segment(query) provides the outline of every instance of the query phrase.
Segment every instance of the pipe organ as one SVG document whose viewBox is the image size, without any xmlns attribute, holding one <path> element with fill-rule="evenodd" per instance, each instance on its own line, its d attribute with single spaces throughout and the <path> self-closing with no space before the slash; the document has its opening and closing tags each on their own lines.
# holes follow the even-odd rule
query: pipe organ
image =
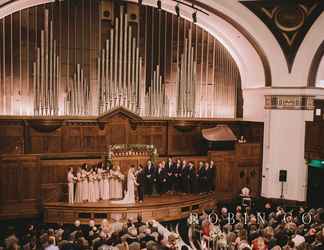
<svg viewBox="0 0 324 250">
<path fill-rule="evenodd" d="M 41 30 L 41 47 L 36 49 L 37 57 L 36 55 L 37 60 L 33 64 L 33 77 L 34 113 L 35 115 L 44 116 L 53 116 L 58 115 L 59 106 L 58 105 L 59 74 L 59 57 L 57 54 L 57 50 L 56 41 L 53 36 L 53 20 L 49 21 L 49 13 L 48 9 L 45 9 L 44 14 L 44 30 Z"/>
<path fill-rule="evenodd" d="M 105 48 L 98 59 L 98 74 L 97 78 L 99 82 L 98 101 L 98 113 L 102 114 L 114 108 L 122 106 L 136 113 L 140 113 L 139 98 L 141 92 L 145 89 L 139 85 L 143 82 L 141 78 L 142 58 L 139 54 L 138 40 L 133 34 L 132 27 L 128 22 L 128 14 L 124 12 L 124 7 L 120 7 L 120 16 L 114 19 L 115 28 L 110 30 L 110 39 L 105 40 Z"/>
<path fill-rule="evenodd" d="M 177 94 L 177 116 L 182 117 L 195 117 L 196 115 L 195 109 L 196 97 L 196 88 L 197 80 L 196 82 L 197 68 L 197 63 L 194 59 L 195 50 L 192 44 L 192 31 L 190 28 L 189 33 L 189 38 L 186 38 L 184 44 L 184 50 L 180 58 L 180 64 L 177 68 L 176 88 Z"/>
<path fill-rule="evenodd" d="M 100 115 L 121 106 L 144 117 L 225 118 L 237 118 L 237 110 L 242 110 L 242 94 L 239 70 L 232 57 L 220 42 L 196 24 L 167 12 L 151 7 L 128 2 L 104 0 L 80 1 L 65 0 L 53 2 L 19 11 L 0 20 L 1 27 L 0 32 L 0 115 L 73 116 Z M 90 21 L 85 25 L 80 25 L 80 19 Z"/>
<path fill-rule="evenodd" d="M 64 114 L 67 115 L 89 115 L 90 99 L 90 86 L 89 82 L 85 77 L 84 69 L 82 69 L 80 64 L 77 64 L 77 67 L 72 80 L 70 83 L 66 92 L 66 96 L 64 98 Z"/>
</svg>

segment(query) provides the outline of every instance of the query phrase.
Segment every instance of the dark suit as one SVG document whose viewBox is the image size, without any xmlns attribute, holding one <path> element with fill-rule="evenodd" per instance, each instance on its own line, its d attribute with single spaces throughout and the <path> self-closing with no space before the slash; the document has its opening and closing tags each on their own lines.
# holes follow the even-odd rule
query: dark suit
<svg viewBox="0 0 324 250">
<path fill-rule="evenodd" d="M 177 164 L 179 165 L 176 165 L 175 174 L 176 179 L 175 182 L 175 191 L 177 192 L 181 192 L 182 190 L 182 168 L 181 164 Z"/>
<path fill-rule="evenodd" d="M 189 166 L 187 165 L 183 166 L 182 167 L 182 171 L 181 180 L 182 184 L 181 187 L 181 191 L 185 193 L 189 193 Z"/>
<path fill-rule="evenodd" d="M 207 192 L 207 174 L 206 169 L 203 165 L 199 170 L 198 172 L 199 178 L 199 192 L 202 193 Z"/>
<path fill-rule="evenodd" d="M 144 171 L 142 170 L 138 172 L 137 175 L 136 180 L 137 178 L 137 184 L 138 182 L 139 186 L 137 186 L 139 201 L 143 201 L 144 197 L 145 187 L 145 178 Z"/>
<path fill-rule="evenodd" d="M 191 167 L 189 167 L 188 172 L 188 180 L 189 178 L 188 185 L 188 192 L 193 194 L 197 192 L 197 181 L 195 167 L 193 166 Z"/>
<path fill-rule="evenodd" d="M 167 188 L 167 172 L 166 168 L 158 168 L 156 175 L 157 175 L 157 190 L 159 194 L 162 194 L 166 192 Z"/>
<path fill-rule="evenodd" d="M 167 185 L 167 191 L 174 191 L 175 189 L 175 164 L 172 162 L 168 162 L 167 164 L 166 162 L 166 166 L 165 169 L 166 167 L 167 177 L 167 182 L 166 187 Z"/>
<path fill-rule="evenodd" d="M 214 191 L 215 187 L 215 168 L 214 166 L 210 166 L 207 170 L 207 177 L 208 187 L 208 191 Z"/>
<path fill-rule="evenodd" d="M 149 167 L 150 166 L 146 166 L 144 170 L 145 180 L 145 194 L 152 195 L 154 182 L 156 181 L 156 169 L 154 165 L 153 164 Z"/>
</svg>

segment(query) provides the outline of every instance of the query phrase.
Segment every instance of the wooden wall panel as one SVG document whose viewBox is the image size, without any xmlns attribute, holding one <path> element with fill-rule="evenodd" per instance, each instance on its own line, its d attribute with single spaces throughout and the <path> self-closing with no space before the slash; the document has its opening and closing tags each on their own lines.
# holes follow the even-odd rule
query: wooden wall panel
<svg viewBox="0 0 324 250">
<path fill-rule="evenodd" d="M 324 135 L 324 122 L 322 121 L 319 121 L 315 122 L 306 122 L 305 141 L 305 158 L 310 160 L 311 159 L 324 159 L 324 139 L 323 141 Z"/>
<path fill-rule="evenodd" d="M 23 153 L 24 135 L 24 126 L 22 125 L 12 124 L 12 125 L 5 122 L 4 121 L 2 125 L 0 121 L 0 154 L 12 154 Z"/>
<path fill-rule="evenodd" d="M 216 184 L 218 190 L 226 192 L 231 192 L 235 195 L 239 194 L 241 189 L 244 187 L 249 187 L 253 195 L 260 195 L 261 189 L 261 181 L 262 159 L 262 153 L 260 144 L 252 143 L 248 143 L 244 144 L 235 144 L 235 150 L 231 151 L 209 151 L 209 158 L 215 161 L 217 171 Z"/>
<path fill-rule="evenodd" d="M 235 193 L 236 190 L 233 189 L 233 183 L 234 179 L 233 170 L 235 167 L 235 152 L 233 151 L 212 151 L 210 152 L 209 153 L 209 159 L 214 161 L 216 168 L 217 173 L 216 176 L 216 189 L 223 192 L 231 192 Z"/>
<path fill-rule="evenodd" d="M 213 127 L 219 124 L 228 124 L 238 138 L 243 135 L 249 142 L 263 143 L 263 124 L 255 122 L 229 121 L 230 122 L 196 121 L 184 121 L 185 127 L 178 121 L 146 121 L 142 120 L 138 121 L 121 113 L 117 113 L 111 117 L 104 119 L 98 123 L 98 120 L 68 120 L 62 123 L 60 127 L 53 131 L 43 131 L 33 127 L 28 122 L 20 120 L 6 121 L 0 121 L 0 153 L 23 153 L 25 148 L 27 153 L 39 154 L 42 153 L 63 153 L 86 152 L 103 152 L 107 150 L 107 146 L 111 144 L 153 144 L 158 149 L 158 153 L 163 156 L 168 155 L 206 155 L 208 150 L 208 143 L 202 136 L 201 129 Z M 5 125 L 10 123 L 14 124 L 14 126 Z"/>
<path fill-rule="evenodd" d="M 39 197 L 40 193 L 39 164 L 39 157 L 32 155 L 7 155 L 1 157 L 0 165 L 1 181 L 0 186 L 0 217 L 12 216 L 14 217 L 35 215 L 39 213 Z"/>
<path fill-rule="evenodd" d="M 168 128 L 168 154 L 171 155 L 193 155 L 193 151 L 195 153 L 194 154 L 198 155 L 206 153 L 206 142 L 203 140 L 199 127 L 189 128 L 187 131 L 186 129 L 182 130 L 181 128 L 177 128 L 174 126 L 170 125 Z"/>
</svg>

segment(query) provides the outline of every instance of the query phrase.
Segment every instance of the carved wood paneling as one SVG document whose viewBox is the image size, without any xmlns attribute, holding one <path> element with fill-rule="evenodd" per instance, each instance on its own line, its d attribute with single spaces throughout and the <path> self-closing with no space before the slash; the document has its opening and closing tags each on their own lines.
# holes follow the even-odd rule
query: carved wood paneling
<svg viewBox="0 0 324 250">
<path fill-rule="evenodd" d="M 12 153 L 14 154 L 19 153 L 23 153 L 23 149 L 24 139 L 23 133 L 24 127 L 21 125 L 10 125 L 0 124 L 0 154 L 8 154 Z"/>
<path fill-rule="evenodd" d="M 193 151 L 194 153 L 200 155 L 198 154 L 202 154 L 207 151 L 206 150 L 206 143 L 203 139 L 199 127 L 195 127 L 189 130 L 182 130 L 171 125 L 168 128 L 168 135 L 169 133 L 168 142 L 168 154 L 173 155 L 191 155 Z"/>
<path fill-rule="evenodd" d="M 103 152 L 106 151 L 109 144 L 154 144 L 158 151 L 159 155 L 207 155 L 208 143 L 202 136 L 201 129 L 214 127 L 220 124 L 227 124 L 233 131 L 238 138 L 242 135 L 250 142 L 263 143 L 263 123 L 253 122 L 231 121 L 226 122 L 210 121 L 201 121 L 197 120 L 189 121 L 147 120 L 137 120 L 121 112 L 116 112 L 113 116 L 105 117 L 100 117 L 98 121 L 89 119 L 61 121 L 61 126 L 55 130 L 47 130 L 44 121 L 40 131 L 37 126 L 31 127 L 28 122 L 24 122 L 20 119 L 13 119 L 11 123 L 17 124 L 13 126 L 6 121 L 0 121 L 0 153 L 23 153 L 25 147 L 28 153 L 38 154 L 43 153 Z"/>
<path fill-rule="evenodd" d="M 305 145 L 305 158 L 310 160 L 311 159 L 324 159 L 324 142 L 322 138 L 324 137 L 324 122 L 320 121 L 316 122 L 306 122 L 306 126 Z"/>
<path fill-rule="evenodd" d="M 34 215 L 38 213 L 40 188 L 39 169 L 39 157 L 31 155 L 10 155 L 6 156 L 2 156 L 0 163 L 0 203 L 2 208 L 0 210 L 0 217 L 12 215 L 12 216 L 29 215 Z"/>
<path fill-rule="evenodd" d="M 223 192 L 231 192 L 236 195 L 240 192 L 241 188 L 245 187 L 249 187 L 254 195 L 260 195 L 261 180 L 262 158 L 261 145 L 252 143 L 252 144 L 246 143 L 248 144 L 236 144 L 235 150 L 231 151 L 209 151 L 209 159 L 214 160 L 216 167 L 217 171 L 216 184 L 216 189 Z"/>
</svg>

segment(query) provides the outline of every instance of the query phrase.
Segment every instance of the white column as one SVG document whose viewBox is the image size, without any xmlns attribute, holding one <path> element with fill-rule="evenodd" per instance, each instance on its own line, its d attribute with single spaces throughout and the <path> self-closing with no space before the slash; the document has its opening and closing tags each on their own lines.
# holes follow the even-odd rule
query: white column
<svg viewBox="0 0 324 250">
<path fill-rule="evenodd" d="M 279 181 L 279 170 L 287 170 L 287 181 L 284 185 L 283 192 L 284 199 L 302 201 L 306 201 L 307 183 L 307 166 L 304 159 L 305 131 L 305 121 L 312 120 L 313 112 L 310 107 L 303 106 L 301 100 L 308 100 L 312 97 L 302 96 L 271 96 L 276 98 L 271 100 L 273 106 L 269 107 L 271 97 L 268 97 L 270 101 L 266 105 L 264 127 L 263 165 L 262 176 L 262 189 L 261 196 L 269 198 L 280 198 L 281 194 L 281 184 Z M 274 101 L 278 103 L 273 105 Z"/>
</svg>

